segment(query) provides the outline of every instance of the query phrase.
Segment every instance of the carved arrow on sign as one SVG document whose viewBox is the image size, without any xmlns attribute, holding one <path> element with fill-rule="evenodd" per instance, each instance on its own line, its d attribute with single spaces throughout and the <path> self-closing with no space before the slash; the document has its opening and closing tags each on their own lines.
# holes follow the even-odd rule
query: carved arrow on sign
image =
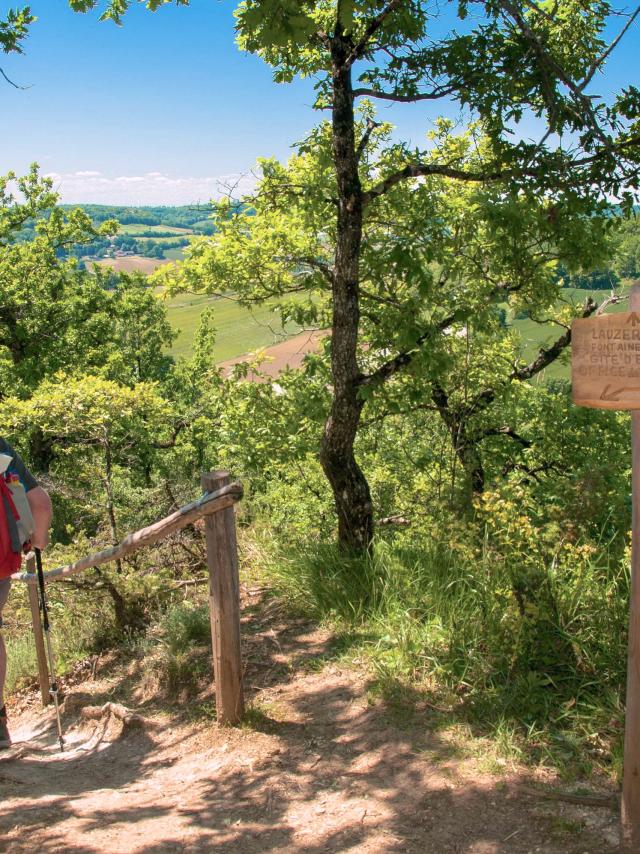
<svg viewBox="0 0 640 854">
<path fill-rule="evenodd" d="M 599 399 L 606 401 L 618 401 L 621 395 L 627 392 L 640 392 L 640 386 L 632 387 L 623 387 L 610 391 L 612 385 L 607 385 L 603 390 Z"/>
</svg>

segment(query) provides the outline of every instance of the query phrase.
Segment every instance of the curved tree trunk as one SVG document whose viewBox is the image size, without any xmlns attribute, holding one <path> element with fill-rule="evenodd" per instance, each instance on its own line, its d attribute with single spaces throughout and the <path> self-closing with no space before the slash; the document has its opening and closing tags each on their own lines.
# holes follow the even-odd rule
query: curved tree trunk
<svg viewBox="0 0 640 854">
<path fill-rule="evenodd" d="M 332 112 L 333 150 L 338 186 L 338 214 L 336 252 L 333 276 L 332 364 L 333 398 L 331 412 L 325 426 L 320 455 L 321 463 L 332 488 L 338 516 L 340 545 L 361 552 L 370 548 L 373 536 L 373 512 L 369 485 L 355 458 L 354 444 L 363 404 L 358 393 L 360 374 L 357 361 L 357 343 L 359 323 L 359 260 L 361 245 L 363 210 L 363 197 L 358 168 L 358 158 L 355 142 L 355 127 L 348 40 L 343 37 L 339 28 L 332 40 L 333 84 L 333 108 Z"/>
</svg>

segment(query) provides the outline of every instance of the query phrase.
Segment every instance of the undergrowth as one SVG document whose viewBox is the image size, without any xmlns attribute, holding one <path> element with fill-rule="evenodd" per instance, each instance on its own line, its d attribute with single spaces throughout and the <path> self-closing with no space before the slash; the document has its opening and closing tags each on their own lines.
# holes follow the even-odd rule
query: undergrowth
<svg viewBox="0 0 640 854">
<path fill-rule="evenodd" d="M 83 597 L 64 589 L 59 585 L 48 585 L 48 601 L 52 640 L 55 652 L 57 673 L 61 676 L 73 669 L 74 665 L 96 651 L 104 649 L 106 645 L 105 634 L 111 623 L 108 605 L 101 596 Z M 9 601 L 3 615 L 4 623 L 3 633 L 7 650 L 7 676 L 4 692 L 9 695 L 21 689 L 37 683 L 37 662 L 25 585 L 15 583 L 12 588 Z M 109 631 L 108 636 L 110 641 L 114 634 Z"/>
<path fill-rule="evenodd" d="M 133 650 L 140 662 L 140 671 L 143 693 L 172 700 L 185 700 L 196 695 L 203 686 L 203 681 L 211 682 L 211 631 L 208 604 L 191 601 L 177 601 L 172 603 L 145 635 L 137 639 L 133 645 Z"/>
<path fill-rule="evenodd" d="M 147 564 L 137 560 L 136 572 L 121 576 L 113 572 L 113 583 L 105 585 L 105 575 L 88 572 L 68 583 L 47 583 L 47 598 L 58 676 L 64 677 L 80 661 L 105 650 L 120 649 L 143 657 L 147 653 L 157 661 L 162 658 L 160 685 L 171 690 L 189 679 L 189 657 L 193 648 L 203 643 L 211 645 L 208 609 L 193 604 L 197 591 L 190 591 L 188 597 L 174 585 L 174 577 L 189 571 L 172 560 L 161 572 L 145 573 L 146 565 L 154 569 L 154 559 L 160 561 L 170 556 L 167 550 L 157 550 L 146 555 Z M 14 583 L 3 615 L 8 664 L 5 691 L 7 695 L 36 684 L 37 664 L 26 587 L 20 583 Z M 132 620 L 124 627 L 118 620 L 109 586 L 116 588 Z"/>
<path fill-rule="evenodd" d="M 593 549 L 574 549 L 546 563 L 543 556 L 518 563 L 512 553 L 507 561 L 486 542 L 476 549 L 453 546 L 439 539 L 403 536 L 391 542 L 379 541 L 371 558 L 348 557 L 329 545 L 264 549 L 263 569 L 282 597 L 315 619 L 329 621 L 341 631 L 357 631 L 371 670 L 371 694 L 384 698 L 397 713 L 411 716 L 411 709 L 426 701 L 436 705 L 442 725 L 464 727 L 470 735 L 492 735 L 502 755 L 552 766 L 569 775 L 587 773 L 596 766 L 618 774 L 621 765 L 628 587 L 627 563 L 603 550 L 597 556 Z M 538 585 L 523 597 L 523 576 Z"/>
</svg>

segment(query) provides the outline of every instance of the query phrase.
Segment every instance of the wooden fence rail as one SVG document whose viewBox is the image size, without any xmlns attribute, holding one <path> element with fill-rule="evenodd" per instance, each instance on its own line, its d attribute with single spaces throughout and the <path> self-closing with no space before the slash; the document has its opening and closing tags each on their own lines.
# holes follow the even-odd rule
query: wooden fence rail
<svg viewBox="0 0 640 854">
<path fill-rule="evenodd" d="M 202 475 L 204 495 L 157 522 L 127 536 L 119 544 L 66 565 L 44 572 L 46 581 L 57 581 L 84 570 L 117 560 L 163 539 L 200 519 L 205 518 L 205 532 L 209 578 L 209 593 L 217 716 L 219 723 L 233 725 L 240 721 L 244 712 L 240 639 L 240 614 L 237 548 L 233 505 L 243 497 L 243 486 L 238 482 L 231 482 L 227 472 L 217 471 Z M 13 574 L 12 579 L 27 583 L 32 618 L 38 665 L 39 682 L 44 706 L 49 702 L 49 682 L 36 587 L 35 560 L 32 555 L 27 557 L 27 571 Z"/>
</svg>

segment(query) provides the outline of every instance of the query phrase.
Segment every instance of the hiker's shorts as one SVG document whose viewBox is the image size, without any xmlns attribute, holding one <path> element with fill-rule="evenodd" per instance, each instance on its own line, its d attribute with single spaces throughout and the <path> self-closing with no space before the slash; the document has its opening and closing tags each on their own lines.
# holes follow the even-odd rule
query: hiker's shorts
<svg viewBox="0 0 640 854">
<path fill-rule="evenodd" d="M 11 584 L 11 579 L 2 579 L 0 582 L 0 629 L 3 627 L 2 612 L 5 605 L 7 601 L 9 595 Z"/>
</svg>

